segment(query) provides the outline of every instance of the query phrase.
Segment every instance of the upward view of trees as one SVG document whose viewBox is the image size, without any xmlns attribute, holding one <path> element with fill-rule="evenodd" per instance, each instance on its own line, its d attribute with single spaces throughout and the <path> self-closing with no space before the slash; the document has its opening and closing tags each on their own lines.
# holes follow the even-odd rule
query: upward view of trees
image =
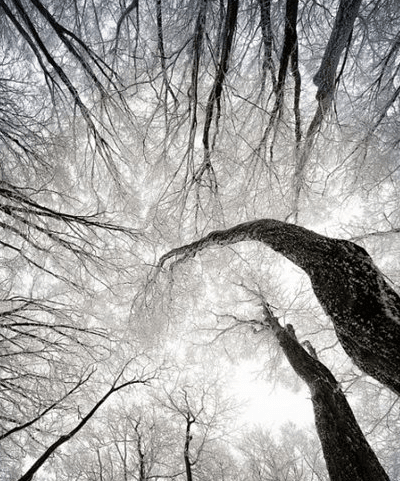
<svg viewBox="0 0 400 481">
<path fill-rule="evenodd" d="M 400 480 L 400 300 L 399 296 L 400 156 L 400 6 L 396 0 L 285 0 L 162 0 L 104 1 L 0 0 L 1 23 L 0 90 L 0 320 L 0 477 L 6 481 L 23 480 L 248 480 Z M 231 382 L 239 365 L 249 360 L 258 367 L 258 376 L 268 383 L 297 391 L 313 405 L 315 424 L 249 425 Z"/>
</svg>

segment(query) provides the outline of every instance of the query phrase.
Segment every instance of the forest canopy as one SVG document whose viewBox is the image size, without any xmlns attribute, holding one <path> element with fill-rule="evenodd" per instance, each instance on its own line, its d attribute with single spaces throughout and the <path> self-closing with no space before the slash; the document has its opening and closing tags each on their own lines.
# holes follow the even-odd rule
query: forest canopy
<svg viewBox="0 0 400 481">
<path fill-rule="evenodd" d="M 0 478 L 7 480 L 175 479 L 179 480 L 354 479 L 400 479 L 399 435 L 400 243 L 400 114 L 400 4 L 395 0 L 285 0 L 135 0 L 105 1 L 1 0 L 0 125 L 0 287 Z M 315 422 L 300 419 L 277 427 L 259 420 L 252 424 L 233 381 L 240 366 L 253 365 L 247 381 L 260 380 L 274 389 L 308 400 L 314 406 Z M 338 428 L 338 452 L 329 440 L 330 418 L 344 420 Z M 364 450 L 367 468 L 353 457 L 352 445 Z M 346 454 L 347 469 L 339 464 Z"/>
</svg>

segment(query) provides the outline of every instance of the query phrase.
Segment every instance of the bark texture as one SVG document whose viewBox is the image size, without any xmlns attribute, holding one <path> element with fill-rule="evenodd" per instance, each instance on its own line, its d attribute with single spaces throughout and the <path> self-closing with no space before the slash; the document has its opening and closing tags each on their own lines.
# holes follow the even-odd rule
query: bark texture
<svg viewBox="0 0 400 481">
<path fill-rule="evenodd" d="M 178 256 L 178 261 L 183 261 L 209 246 L 233 244 L 242 241 L 258 241 L 263 243 L 290 260 L 305 271 L 310 278 L 315 295 L 328 316 L 332 319 L 338 338 L 346 352 L 360 369 L 400 395 L 400 297 L 390 286 L 364 249 L 349 241 L 330 238 L 296 225 L 271 219 L 262 219 L 241 224 L 226 230 L 212 232 L 205 237 L 191 244 L 172 250 L 160 258 L 159 267 L 163 266 L 168 259 Z"/>
<path fill-rule="evenodd" d="M 317 432 L 321 442 L 324 456 L 331 481 L 373 481 L 390 480 L 363 434 L 346 399 L 338 383 L 330 371 L 319 361 L 304 350 L 289 327 L 282 328 L 276 318 L 268 316 L 265 322 L 269 324 L 293 369 L 307 384 L 311 393 Z"/>
</svg>

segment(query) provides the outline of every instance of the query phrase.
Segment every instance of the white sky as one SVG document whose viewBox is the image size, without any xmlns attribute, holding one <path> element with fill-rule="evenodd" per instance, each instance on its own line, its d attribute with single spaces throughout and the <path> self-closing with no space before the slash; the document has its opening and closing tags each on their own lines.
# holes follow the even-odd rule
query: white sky
<svg viewBox="0 0 400 481">
<path fill-rule="evenodd" d="M 245 403 L 243 410 L 243 422 L 261 426 L 273 431 L 278 430 L 284 424 L 290 421 L 295 423 L 300 426 L 309 425 L 314 419 L 311 400 L 309 392 L 306 386 L 298 392 L 293 392 L 281 386 L 266 382 L 265 380 L 257 378 L 256 372 L 259 367 L 255 362 L 247 361 L 237 366 L 236 372 L 231 387 L 233 394 L 237 401 Z"/>
</svg>

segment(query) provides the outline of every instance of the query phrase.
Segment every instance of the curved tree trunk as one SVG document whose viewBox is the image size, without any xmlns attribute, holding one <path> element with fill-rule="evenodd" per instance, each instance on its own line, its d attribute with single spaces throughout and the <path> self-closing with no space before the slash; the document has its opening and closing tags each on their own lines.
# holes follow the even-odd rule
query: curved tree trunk
<svg viewBox="0 0 400 481">
<path fill-rule="evenodd" d="M 346 352 L 360 369 L 400 395 L 400 297 L 387 283 L 366 251 L 352 242 L 326 237 L 299 226 L 271 219 L 262 219 L 241 224 L 226 230 L 212 232 L 205 237 L 191 244 L 174 249 L 160 258 L 159 265 L 160 269 L 168 259 L 177 256 L 181 262 L 209 246 L 234 244 L 238 242 L 255 240 L 263 243 L 290 260 L 305 271 L 310 278 L 314 292 L 325 312 L 332 319 L 338 338 Z"/>
<path fill-rule="evenodd" d="M 318 360 L 306 352 L 304 348 L 298 342 L 290 325 L 283 329 L 275 317 L 268 315 L 265 321 L 272 329 L 289 362 L 295 371 L 307 384 L 310 389 L 314 412 L 316 428 L 322 447 L 324 456 L 331 481 L 390 481 L 388 477 L 364 436 L 345 397 L 338 383 L 330 371 Z"/>
</svg>

